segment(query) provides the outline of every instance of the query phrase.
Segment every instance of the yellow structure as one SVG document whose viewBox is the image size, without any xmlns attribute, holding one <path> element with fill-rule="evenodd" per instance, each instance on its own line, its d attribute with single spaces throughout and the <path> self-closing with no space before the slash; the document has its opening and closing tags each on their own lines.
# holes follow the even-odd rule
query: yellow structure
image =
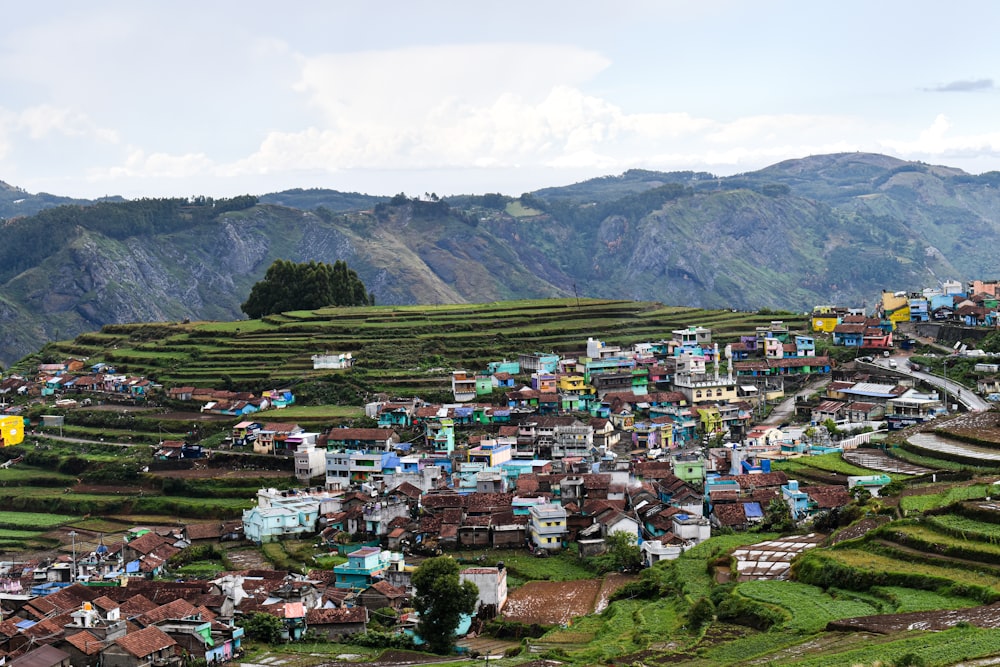
<svg viewBox="0 0 1000 667">
<path fill-rule="evenodd" d="M 834 329 L 840 322 L 840 317 L 835 311 L 835 307 L 831 306 L 818 306 L 813 309 L 811 320 L 812 330 L 820 332 L 832 333 Z"/>
<path fill-rule="evenodd" d="M 722 433 L 723 429 L 723 424 L 721 412 L 717 407 L 714 406 L 698 407 L 697 409 L 702 432 L 706 434 Z"/>
<path fill-rule="evenodd" d="M 586 384 L 585 379 L 582 375 L 574 375 L 565 375 L 559 376 L 558 383 L 558 388 L 560 392 L 574 394 L 586 393 L 588 388 Z"/>
<path fill-rule="evenodd" d="M 23 442 L 24 434 L 24 418 L 17 416 L 4 416 L 0 418 L 0 446 L 4 447 L 17 445 Z"/>
<path fill-rule="evenodd" d="M 891 323 L 894 331 L 900 322 L 908 322 L 910 318 L 909 300 L 904 292 L 896 292 L 882 291 L 881 307 L 883 318 Z"/>
</svg>

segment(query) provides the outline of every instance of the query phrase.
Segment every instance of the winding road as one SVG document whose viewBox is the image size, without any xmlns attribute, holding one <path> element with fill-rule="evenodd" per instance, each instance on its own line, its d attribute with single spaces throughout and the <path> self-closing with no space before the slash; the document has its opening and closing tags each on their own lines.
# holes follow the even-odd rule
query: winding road
<svg viewBox="0 0 1000 667">
<path fill-rule="evenodd" d="M 959 402 L 969 412 L 980 412 L 989 410 L 993 405 L 979 396 L 967 387 L 950 379 L 928 372 L 912 370 L 908 364 L 908 358 L 905 354 L 886 357 L 875 357 L 871 365 L 920 380 L 943 391 L 946 395 L 949 403 Z M 896 367 L 892 368 L 889 363 L 895 361 Z"/>
</svg>

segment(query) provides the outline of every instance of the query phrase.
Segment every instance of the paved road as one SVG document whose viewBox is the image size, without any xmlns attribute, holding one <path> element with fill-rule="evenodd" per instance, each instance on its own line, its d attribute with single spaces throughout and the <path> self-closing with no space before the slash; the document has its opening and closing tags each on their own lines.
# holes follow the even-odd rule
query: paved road
<svg viewBox="0 0 1000 667">
<path fill-rule="evenodd" d="M 819 376 L 795 392 L 787 396 L 782 402 L 775 406 L 771 412 L 761 424 L 773 426 L 791 421 L 795 411 L 795 401 L 797 396 L 808 396 L 818 391 L 827 385 L 830 381 L 830 376 Z"/>
<path fill-rule="evenodd" d="M 947 394 L 947 399 L 950 404 L 959 403 L 968 411 L 977 412 L 988 411 L 993 405 L 976 394 L 970 389 L 954 381 L 932 373 L 921 371 L 914 371 L 908 367 L 908 359 L 906 355 L 898 354 L 887 358 L 883 357 L 875 357 L 873 364 L 920 380 L 941 390 Z M 895 361 L 896 367 L 890 367 L 890 361 Z"/>
</svg>

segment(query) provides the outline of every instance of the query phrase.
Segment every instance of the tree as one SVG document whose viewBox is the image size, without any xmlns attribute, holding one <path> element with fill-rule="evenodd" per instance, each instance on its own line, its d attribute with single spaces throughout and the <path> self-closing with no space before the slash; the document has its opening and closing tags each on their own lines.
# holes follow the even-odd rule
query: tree
<svg viewBox="0 0 1000 667">
<path fill-rule="evenodd" d="M 765 510 L 762 527 L 765 530 L 779 532 L 786 532 L 794 528 L 794 522 L 792 518 L 790 509 L 786 501 L 782 498 L 775 497 L 771 500 Z"/>
<path fill-rule="evenodd" d="M 860 506 L 867 504 L 872 499 L 873 495 L 869 490 L 862 486 L 856 485 L 850 489 L 849 493 L 856 503 Z"/>
<path fill-rule="evenodd" d="M 237 622 L 244 630 L 248 639 L 265 642 L 271 644 L 279 642 L 281 639 L 283 626 L 282 620 L 277 617 L 270 614 L 259 612 L 254 612 L 244 617 Z"/>
<path fill-rule="evenodd" d="M 905 488 L 905 484 L 900 480 L 893 480 L 882 488 L 879 492 L 880 497 L 890 497 L 899 496 Z"/>
<path fill-rule="evenodd" d="M 450 652 L 453 646 L 455 631 L 459 624 L 461 615 L 473 613 L 478 597 L 478 587 L 470 581 L 460 582 L 458 563 L 450 557 L 442 556 L 428 559 L 421 564 L 414 573 L 411 580 L 416 590 L 413 603 L 420 616 L 417 632 L 427 643 L 428 647 L 435 653 L 442 654 Z"/>
<path fill-rule="evenodd" d="M 631 533 L 623 531 L 614 531 L 605 538 L 606 553 L 597 559 L 598 569 L 605 571 L 637 571 L 642 569 L 642 550 L 637 544 L 637 537 Z"/>
<path fill-rule="evenodd" d="M 712 621 L 715 613 L 715 606 L 709 598 L 702 596 L 691 608 L 688 615 L 688 623 L 692 631 L 700 630 L 704 625 Z"/>
<path fill-rule="evenodd" d="M 296 263 L 286 260 L 278 259 L 268 269 L 264 278 L 253 286 L 246 302 L 241 305 L 241 310 L 252 318 L 293 310 L 308 310 L 331 306 L 355 306 L 374 305 L 374 297 L 368 294 L 364 285 L 355 272 L 339 259 L 332 265 L 322 262 Z"/>
</svg>

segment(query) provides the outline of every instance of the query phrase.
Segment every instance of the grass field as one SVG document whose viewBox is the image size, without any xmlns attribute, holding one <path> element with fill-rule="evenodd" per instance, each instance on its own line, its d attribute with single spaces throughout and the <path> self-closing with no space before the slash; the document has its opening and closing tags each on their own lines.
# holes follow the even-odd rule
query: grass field
<svg viewBox="0 0 1000 667">
<path fill-rule="evenodd" d="M 952 486 L 936 491 L 932 489 L 928 493 L 919 495 L 907 495 L 900 498 L 900 506 L 903 510 L 923 512 L 932 509 L 949 505 L 960 501 L 984 498 L 991 493 L 991 485 L 983 484 L 972 484 L 974 485 Z"/>
<path fill-rule="evenodd" d="M 743 596 L 783 608 L 788 613 L 789 619 L 785 626 L 790 629 L 805 633 L 814 633 L 823 629 L 829 621 L 850 617 L 876 614 L 879 610 L 870 604 L 854 599 L 837 599 L 816 587 L 789 581 L 751 581 L 742 583 L 737 588 L 738 593 Z"/>
<path fill-rule="evenodd" d="M 0 511 L 0 527 L 27 530 L 37 529 L 46 530 L 77 520 L 79 517 L 57 514 L 36 513 L 32 512 Z"/>
<path fill-rule="evenodd" d="M 803 470 L 807 471 L 811 469 L 835 473 L 845 476 L 863 476 L 873 474 L 873 470 L 852 464 L 844 460 L 838 451 L 825 454 L 810 456 L 805 456 L 785 461 L 774 462 L 771 467 L 775 470 L 780 470 L 790 473 Z M 884 473 L 894 480 L 906 480 L 913 476 L 895 473 Z"/>
<path fill-rule="evenodd" d="M 364 409 L 359 406 L 320 405 L 315 406 L 294 405 L 278 410 L 272 410 L 255 414 L 254 418 L 263 421 L 286 421 L 290 419 L 333 419 L 354 418 L 364 416 Z"/>
</svg>

